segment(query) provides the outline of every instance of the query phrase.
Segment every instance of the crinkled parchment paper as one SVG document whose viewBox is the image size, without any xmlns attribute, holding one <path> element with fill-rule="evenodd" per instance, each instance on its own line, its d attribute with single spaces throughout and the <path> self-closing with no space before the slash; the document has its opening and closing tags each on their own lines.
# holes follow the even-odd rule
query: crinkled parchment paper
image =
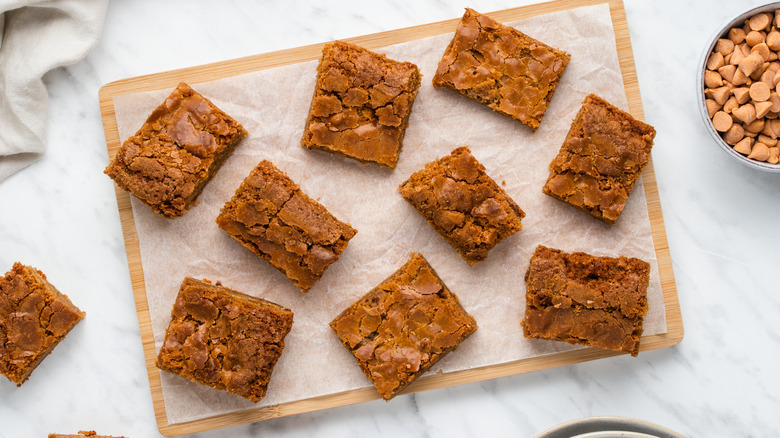
<svg viewBox="0 0 780 438">
<path fill-rule="evenodd" d="M 179 286 L 186 275 L 222 282 L 225 286 L 273 301 L 294 310 L 295 321 L 284 351 L 275 368 L 266 398 L 257 403 L 162 372 L 162 386 L 169 423 L 173 424 L 234 411 L 310 398 L 371 385 L 327 324 L 346 307 L 405 263 L 412 251 L 422 253 L 479 324 L 479 330 L 431 370 L 447 372 L 506 362 L 578 348 L 564 343 L 523 339 L 520 323 L 524 313 L 525 293 L 524 276 L 536 244 L 599 255 L 640 257 L 652 264 L 645 335 L 666 332 L 665 311 L 643 187 L 639 180 L 618 223 L 612 227 L 541 193 L 551 160 L 556 155 L 585 96 L 593 91 L 622 109 L 628 108 L 607 4 L 544 15 L 509 24 L 550 45 L 573 55 L 537 132 L 449 90 L 433 89 L 431 79 L 452 33 L 380 49 L 391 58 L 416 63 L 423 74 L 423 84 L 416 99 L 397 168 L 393 171 L 299 146 L 314 86 L 317 60 L 266 70 L 192 86 L 243 124 L 250 134 L 199 196 L 199 204 L 174 221 L 162 218 L 134 198 L 132 204 L 139 239 L 147 294 L 156 344 L 160 348 Z M 302 190 L 359 231 L 338 260 L 308 294 L 303 294 L 284 276 L 218 228 L 215 221 L 220 209 L 260 160 L 269 159 L 301 186 Z M 498 245 L 484 261 L 470 268 L 456 253 L 397 192 L 398 185 L 425 164 L 464 144 L 527 214 L 521 231 Z M 114 102 L 121 140 L 131 136 L 171 90 L 116 96 Z"/>
</svg>

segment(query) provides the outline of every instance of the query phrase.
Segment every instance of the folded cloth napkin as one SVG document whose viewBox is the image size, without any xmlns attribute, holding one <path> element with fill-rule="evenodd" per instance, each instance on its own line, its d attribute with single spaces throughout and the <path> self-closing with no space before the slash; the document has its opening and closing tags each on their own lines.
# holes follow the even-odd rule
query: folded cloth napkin
<svg viewBox="0 0 780 438">
<path fill-rule="evenodd" d="M 0 0 L 0 181 L 28 165 L 42 156 L 45 150 L 45 134 L 47 110 L 47 91 L 42 80 L 43 75 L 54 68 L 75 63 L 86 55 L 98 41 L 103 24 L 108 0 Z"/>
</svg>

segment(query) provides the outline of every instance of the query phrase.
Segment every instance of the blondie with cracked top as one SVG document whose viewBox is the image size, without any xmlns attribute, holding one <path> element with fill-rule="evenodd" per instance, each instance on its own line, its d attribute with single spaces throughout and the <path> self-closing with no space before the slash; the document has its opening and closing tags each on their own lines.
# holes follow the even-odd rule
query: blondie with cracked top
<svg viewBox="0 0 780 438">
<path fill-rule="evenodd" d="M 0 278 L 0 373 L 19 386 L 27 380 L 32 372 L 66 336 L 85 315 L 63 294 L 52 285 L 41 271 L 17 262 L 10 271 Z"/>
<path fill-rule="evenodd" d="M 167 218 L 177 218 L 194 205 L 196 199 L 206 184 L 212 179 L 226 159 L 232 154 L 236 147 L 247 134 L 246 130 L 235 120 L 219 109 L 211 102 L 184 83 L 180 83 L 162 104 L 155 109 L 135 135 L 126 140 L 104 172 L 115 181 L 118 186 L 129 192 L 157 213 Z"/>
<path fill-rule="evenodd" d="M 399 192 L 458 253 L 468 263 L 472 265 L 487 258 L 489 251 L 501 241 L 522 229 L 521 220 L 526 214 L 485 171 L 484 167 L 473 156 L 468 147 L 458 147 L 451 154 L 428 164 L 399 186 Z"/>
<path fill-rule="evenodd" d="M 171 313 L 171 321 L 167 329 L 163 345 L 159 352 L 156 364 L 158 368 L 181 376 L 196 382 L 235 394 L 256 402 L 264 398 L 275 365 L 283 351 L 285 337 L 293 326 L 293 312 L 277 304 L 224 287 L 220 283 L 212 284 L 206 280 L 200 281 L 187 276 L 182 284 Z"/>
<path fill-rule="evenodd" d="M 310 149 L 318 149 L 353 158 L 365 163 L 374 163 L 392 168 L 396 165 L 415 98 L 421 82 L 421 76 L 417 66 L 408 62 L 399 62 L 350 43 L 335 41 L 324 46 L 317 74 L 315 89 L 301 144 Z"/>
<path fill-rule="evenodd" d="M 526 276 L 526 307 L 523 328 L 525 337 L 563 341 L 573 344 L 580 344 L 629 353 L 635 357 L 638 353 L 644 318 L 648 309 L 646 294 L 649 280 L 650 264 L 639 259 L 624 257 L 599 257 L 579 252 L 569 253 L 539 245 L 532 256 Z"/>
<path fill-rule="evenodd" d="M 329 324 L 347 349 L 354 355 L 361 369 L 385 400 L 389 400 L 457 346 L 477 329 L 476 321 L 461 305 L 456 295 L 451 292 L 422 255 L 413 254 L 411 259 L 393 274 L 346 309 Z"/>
<path fill-rule="evenodd" d="M 570 59 L 570 55 L 536 40 L 509 26 L 503 25 L 467 7 L 465 13 L 439 64 L 433 80 L 434 87 L 451 89 L 500 113 L 515 119 L 530 127 L 535 131 L 539 126 L 559 81 Z"/>
<path fill-rule="evenodd" d="M 620 110 L 598 96 L 591 94 L 586 97 L 557 156 L 550 164 L 550 175 L 543 189 L 543 193 L 569 204 L 611 225 L 617 221 L 623 210 L 631 190 L 648 161 L 656 132 L 652 126 L 635 119 L 629 114 Z"/>
<path fill-rule="evenodd" d="M 348 241 L 358 232 L 348 224 L 340 221 L 323 206 L 303 193 L 297 185 L 271 162 L 264 160 L 246 177 L 230 201 L 226 203 L 216 221 L 220 227 L 247 248 L 278 269 L 303 291 L 307 292 L 321 277 L 328 266 L 338 260 L 338 256 L 346 249 Z"/>
</svg>

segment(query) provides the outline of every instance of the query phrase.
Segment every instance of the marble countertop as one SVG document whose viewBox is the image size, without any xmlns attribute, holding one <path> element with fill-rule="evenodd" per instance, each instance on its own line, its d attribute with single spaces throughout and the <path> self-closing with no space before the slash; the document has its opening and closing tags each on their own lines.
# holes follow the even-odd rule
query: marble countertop
<svg viewBox="0 0 780 438">
<path fill-rule="evenodd" d="M 642 353 L 636 358 L 624 356 L 398 397 L 389 403 L 377 401 L 196 434 L 198 438 L 266 436 L 291 437 L 336 436 L 532 436 L 565 421 L 591 416 L 628 416 L 656 423 L 690 436 L 770 436 L 779 430 L 780 304 L 780 174 L 761 173 L 738 164 L 717 148 L 702 126 L 695 101 L 695 73 L 702 49 L 714 32 L 732 17 L 762 2 L 749 0 L 696 2 L 624 0 L 646 120 L 657 128 L 653 157 L 686 335 L 678 346 Z M 51 72 L 44 78 L 50 94 L 46 157 L 0 183 L 0 268 L 4 273 L 16 260 L 41 268 L 58 288 L 66 292 L 88 315 L 21 388 L 0 377 L 0 438 L 42 437 L 51 432 L 70 433 L 83 429 L 139 438 L 160 436 L 156 428 L 113 184 L 102 172 L 108 160 L 97 96 L 100 86 L 119 79 L 459 17 L 465 5 L 486 12 L 533 3 L 505 0 L 386 2 L 342 1 L 328 3 L 271 1 L 218 3 L 144 0 L 110 3 L 102 38 L 86 60 Z"/>
</svg>

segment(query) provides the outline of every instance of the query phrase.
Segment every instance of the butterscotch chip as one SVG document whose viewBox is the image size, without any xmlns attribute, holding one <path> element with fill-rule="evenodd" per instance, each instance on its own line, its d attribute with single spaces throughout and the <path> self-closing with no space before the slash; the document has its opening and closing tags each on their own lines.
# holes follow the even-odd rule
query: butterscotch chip
<svg viewBox="0 0 780 438">
<path fill-rule="evenodd" d="M 730 96 L 731 91 L 728 86 L 723 86 L 713 89 L 707 89 L 708 98 L 709 97 L 715 100 L 719 105 L 724 105 Z"/>
<path fill-rule="evenodd" d="M 428 164 L 421 170 L 410 176 L 398 189 L 401 194 L 458 253 L 470 265 L 486 259 L 490 250 L 501 241 L 522 229 L 521 220 L 526 214 L 485 171 L 484 167 L 472 156 L 467 146 L 454 149 L 451 154 Z"/>
<path fill-rule="evenodd" d="M 725 132 L 731 127 L 733 123 L 733 119 L 730 115 L 723 111 L 719 111 L 715 113 L 712 119 L 713 125 L 717 131 L 721 132 Z"/>
<path fill-rule="evenodd" d="M 728 35 L 729 39 L 735 44 L 740 44 L 744 42 L 746 37 L 746 34 L 744 30 L 740 28 L 733 28 L 729 30 Z"/>
<path fill-rule="evenodd" d="M 732 84 L 736 86 L 749 84 L 748 83 L 749 79 L 741 69 L 737 68 L 734 73 L 733 79 L 732 80 Z M 727 91 L 728 90 L 728 86 L 726 86 Z"/>
<path fill-rule="evenodd" d="M 769 146 L 773 146 L 777 145 L 778 141 L 776 138 L 772 138 L 768 136 L 762 134 L 758 136 L 758 141 L 759 141 Z"/>
<path fill-rule="evenodd" d="M 715 100 L 711 99 L 706 99 L 705 102 L 709 117 L 712 118 L 716 112 L 717 113 L 722 107 L 722 105 L 719 105 Z"/>
<path fill-rule="evenodd" d="M 780 50 L 780 33 L 776 30 L 771 30 L 767 36 L 766 41 L 767 46 L 772 50 L 776 51 Z"/>
<path fill-rule="evenodd" d="M 727 114 L 732 112 L 733 110 L 738 108 L 739 107 L 739 103 L 737 101 L 735 96 L 731 96 L 723 106 L 722 108 L 723 112 L 727 113 Z"/>
<path fill-rule="evenodd" d="M 723 136 L 725 142 L 730 145 L 734 145 L 738 142 L 744 137 L 746 133 L 744 129 L 741 125 L 734 124 Z"/>
<path fill-rule="evenodd" d="M 772 102 L 765 101 L 763 102 L 757 102 L 754 104 L 756 111 L 756 116 L 759 121 L 763 124 L 763 119 L 768 113 L 773 105 Z M 761 128 L 756 129 L 758 130 L 750 130 L 753 132 L 760 132 Z"/>
<path fill-rule="evenodd" d="M 293 314 L 290 310 L 265 300 L 247 295 L 209 282 L 186 277 L 182 284 L 171 313 L 171 320 L 156 362 L 158 368 L 181 376 L 196 382 L 235 394 L 256 402 L 265 396 L 273 369 L 284 348 L 284 338 L 292 328 Z"/>
<path fill-rule="evenodd" d="M 771 164 L 778 164 L 779 161 L 780 163 L 780 147 L 770 147 L 769 150 L 769 157 L 767 158 L 767 162 Z"/>
<path fill-rule="evenodd" d="M 769 158 L 770 154 L 768 146 L 760 142 L 756 142 L 752 148 L 748 158 L 753 159 L 760 161 L 765 161 Z"/>
<path fill-rule="evenodd" d="M 361 369 L 385 400 L 389 400 L 456 347 L 477 329 L 476 321 L 461 305 L 456 295 L 451 292 L 422 255 L 413 254 L 411 259 L 397 271 L 346 309 L 329 324 L 347 349 L 354 355 Z"/>
<path fill-rule="evenodd" d="M 744 124 L 748 124 L 756 120 L 756 114 L 757 114 L 755 106 L 751 103 L 747 103 L 732 111 L 732 115 Z"/>
<path fill-rule="evenodd" d="M 750 90 L 747 86 L 733 89 L 733 94 L 737 101 L 740 105 L 744 104 L 748 102 L 750 98 Z"/>
<path fill-rule="evenodd" d="M 159 107 L 155 109 L 137 133 L 126 140 L 104 172 L 115 181 L 118 186 L 129 192 L 157 213 L 167 218 L 176 218 L 192 207 L 205 185 L 213 178 L 223 163 L 231 154 L 247 133 L 240 124 L 215 106 L 211 102 L 184 83 L 180 84 Z"/>
<path fill-rule="evenodd" d="M 707 62 L 707 68 L 714 71 L 724 66 L 724 58 L 722 54 L 715 52 L 710 55 Z"/>
<path fill-rule="evenodd" d="M 639 259 L 623 257 L 598 257 L 579 252 L 569 253 L 539 245 L 531 259 L 525 278 L 526 286 L 526 306 L 523 324 L 524 337 L 562 341 L 625 352 L 637 357 L 643 326 L 643 321 L 648 309 L 646 292 L 649 282 L 650 264 Z"/>
<path fill-rule="evenodd" d="M 768 100 L 771 92 L 770 87 L 766 83 L 762 82 L 755 82 L 749 87 L 749 92 L 751 99 L 758 102 L 762 102 Z"/>
<path fill-rule="evenodd" d="M 656 131 L 652 126 L 637 120 L 594 94 L 586 97 L 557 156 L 550 165 L 551 173 L 543 189 L 544 193 L 584 211 L 610 224 L 614 224 L 622 212 L 631 190 L 649 159 Z"/>
<path fill-rule="evenodd" d="M 772 18 L 770 14 L 766 13 L 760 13 L 753 16 L 748 20 L 748 24 L 751 30 L 755 31 L 759 31 L 763 30 L 767 28 L 771 22 Z"/>
<path fill-rule="evenodd" d="M 326 268 L 338 260 L 338 256 L 346 249 L 348 242 L 358 232 L 348 224 L 337 219 L 323 206 L 303 193 L 292 180 L 269 161 L 264 160 L 245 178 L 230 201 L 225 204 L 216 220 L 218 226 L 247 248 L 279 270 L 304 292 L 308 291 L 323 274 Z"/>
<path fill-rule="evenodd" d="M 744 126 L 745 131 L 745 135 L 751 134 L 756 134 L 760 133 L 763 128 L 765 123 L 765 119 L 757 119 Z"/>
<path fill-rule="evenodd" d="M 723 80 L 719 73 L 714 71 L 706 70 L 704 77 L 705 85 L 709 88 L 715 88 L 719 87 L 723 85 Z"/>
<path fill-rule="evenodd" d="M 749 31 L 746 36 L 746 41 L 747 45 L 751 47 L 761 43 L 765 41 L 765 33 L 758 31 Z"/>
<path fill-rule="evenodd" d="M 718 68 L 717 71 L 721 76 L 723 79 L 729 82 L 732 82 L 736 70 L 736 66 L 734 65 L 725 65 L 723 66 Z"/>
<path fill-rule="evenodd" d="M 732 53 L 735 49 L 735 45 L 733 41 L 726 39 L 721 38 L 717 41 L 715 46 L 714 51 L 719 53 L 724 56 Z"/>
<path fill-rule="evenodd" d="M 399 62 L 355 45 L 339 41 L 323 45 L 321 60 L 318 67 L 315 89 L 301 143 L 306 148 L 323 150 L 366 162 L 394 168 L 397 162 L 414 101 L 421 82 L 421 75 L 417 66 L 408 62 Z"/>
<path fill-rule="evenodd" d="M 734 150 L 744 155 L 749 155 L 751 152 L 752 144 L 754 140 L 748 137 L 745 137 L 734 145 Z"/>
<path fill-rule="evenodd" d="M 0 278 L 0 373 L 19 386 L 26 381 L 34 370 L 66 336 L 85 315 L 65 295 L 61 293 L 49 282 L 41 271 L 17 262 L 10 271 Z"/>
<path fill-rule="evenodd" d="M 539 126 L 557 85 L 570 59 L 570 55 L 534 39 L 511 27 L 503 25 L 467 7 L 465 13 L 439 64 L 433 80 L 434 87 L 448 88 L 487 106 L 500 113 L 511 117 L 536 130 Z"/>
</svg>

